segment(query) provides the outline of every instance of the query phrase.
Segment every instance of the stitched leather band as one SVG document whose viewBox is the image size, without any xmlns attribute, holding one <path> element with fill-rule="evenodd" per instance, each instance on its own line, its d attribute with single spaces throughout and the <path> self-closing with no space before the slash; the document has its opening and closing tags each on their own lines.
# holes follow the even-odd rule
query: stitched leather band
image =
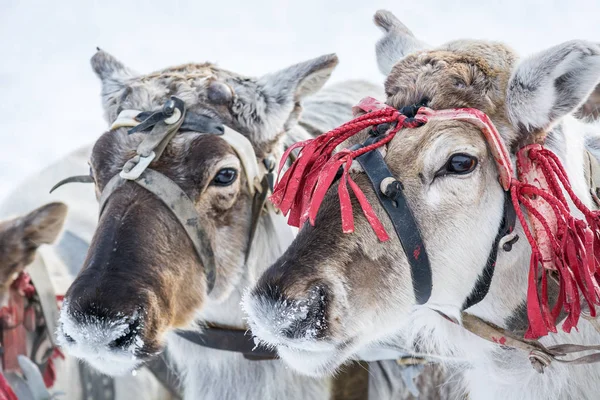
<svg viewBox="0 0 600 400">
<path fill-rule="evenodd" d="M 509 191 L 505 193 L 503 212 L 503 218 L 489 254 L 486 264 L 473 289 L 462 306 L 463 311 L 478 303 L 484 299 L 488 292 L 493 278 L 498 253 L 498 249 L 501 239 L 513 231 L 516 221 L 516 214 L 512 204 Z"/>
<path fill-rule="evenodd" d="M 385 196 L 380 190 L 381 182 L 386 178 L 393 176 L 379 151 L 375 150 L 366 153 L 357 158 L 369 179 L 381 204 L 384 208 L 392 223 L 410 264 L 414 293 L 418 304 L 423 304 L 427 302 L 431 294 L 432 286 L 432 277 L 430 263 L 419 229 L 400 186 L 393 198 Z"/>
</svg>

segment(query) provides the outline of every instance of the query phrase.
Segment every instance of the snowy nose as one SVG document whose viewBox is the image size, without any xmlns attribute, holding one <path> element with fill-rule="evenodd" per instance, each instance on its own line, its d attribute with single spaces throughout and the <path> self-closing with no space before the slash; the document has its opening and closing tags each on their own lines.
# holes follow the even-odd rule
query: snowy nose
<svg viewBox="0 0 600 400">
<path fill-rule="evenodd" d="M 63 305 L 60 318 L 60 325 L 57 338 L 60 343 L 68 347 L 83 347 L 91 351 L 122 350 L 133 354 L 137 348 L 142 347 L 141 330 L 141 319 L 138 312 L 128 315 L 120 315 L 116 317 L 99 316 L 92 314 L 83 314 L 79 312 L 72 312 L 67 305 Z"/>
<path fill-rule="evenodd" d="M 311 287 L 307 292 L 305 297 L 298 299 L 289 299 L 280 293 L 270 290 L 263 292 L 249 294 L 244 301 L 244 308 L 248 314 L 252 332 L 261 339 L 274 344 L 279 343 L 281 338 L 303 340 L 316 340 L 324 338 L 327 332 L 327 302 L 329 295 L 327 286 L 323 284 L 318 284 Z"/>
</svg>

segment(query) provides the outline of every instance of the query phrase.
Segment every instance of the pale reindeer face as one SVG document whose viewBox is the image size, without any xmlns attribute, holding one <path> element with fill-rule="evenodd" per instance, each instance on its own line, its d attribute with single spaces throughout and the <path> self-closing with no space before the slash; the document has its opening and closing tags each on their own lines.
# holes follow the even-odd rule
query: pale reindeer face
<svg viewBox="0 0 600 400">
<path fill-rule="evenodd" d="M 284 255 L 266 271 L 244 302 L 253 333 L 261 340 L 277 347 L 278 353 L 293 368 L 310 375 L 330 373 L 359 351 L 394 336 L 415 322 L 419 307 L 434 308 L 456 318 L 481 275 L 502 219 L 504 198 L 495 162 L 480 131 L 468 123 L 453 121 L 432 121 L 419 128 L 401 130 L 385 149 L 385 160 L 396 179 L 402 182 L 407 199 L 420 231 L 431 263 L 433 289 L 429 300 L 423 307 L 416 304 L 408 261 L 388 217 L 375 196 L 374 190 L 363 172 L 353 172 L 352 177 L 366 195 L 391 238 L 385 242 L 379 241 L 353 197 L 355 232 L 347 235 L 342 232 L 337 183 L 329 188 L 313 227 L 307 223 Z M 600 79 L 600 47 L 586 42 L 571 42 L 557 46 L 518 63 L 512 51 L 500 44 L 470 41 L 453 42 L 434 50 L 406 54 L 405 49 L 414 52 L 423 45 L 389 12 L 378 12 L 376 22 L 387 34 L 377 46 L 381 71 L 389 74 L 386 82 L 387 104 L 399 108 L 427 99 L 429 107 L 435 110 L 460 107 L 478 108 L 488 114 L 500 132 L 509 149 L 553 128 L 561 118 L 577 109 L 586 99 Z M 530 251 L 524 239 L 513 246 L 510 257 Z M 405 343 L 414 352 L 413 343 Z"/>
<path fill-rule="evenodd" d="M 3 304 L 8 290 L 18 273 L 22 272 L 33 260 L 37 249 L 43 244 L 50 244 L 55 241 L 61 230 L 66 217 L 67 207 L 61 203 L 50 203 L 35 210 L 24 216 L 0 222 L 0 304 Z"/>
<path fill-rule="evenodd" d="M 59 339 L 68 352 L 91 363 L 96 368 L 108 374 L 123 374 L 163 348 L 166 332 L 188 326 L 208 302 L 217 304 L 230 296 L 246 273 L 245 256 L 250 232 L 252 199 L 240 160 L 231 146 L 218 135 L 193 132 L 179 132 L 169 144 L 160 159 L 149 166 L 176 183 L 193 202 L 215 257 L 216 281 L 214 289 L 208 294 L 204 267 L 198 258 L 191 241 L 171 211 L 153 194 L 133 183 L 125 183 L 111 195 L 101 217 L 81 272 L 67 293 L 62 313 Z M 320 89 L 337 63 L 335 55 L 324 56 L 257 79 L 244 77 L 207 64 L 193 64 L 167 69 L 150 75 L 136 75 L 102 50 L 92 58 L 92 66 L 103 82 L 103 101 L 108 122 L 112 123 L 122 109 L 158 111 L 172 95 L 185 101 L 188 113 L 210 118 L 215 127 L 223 123 L 243 134 L 250 140 L 259 159 L 269 154 L 278 157 L 283 149 L 286 131 L 297 122 L 302 98 Z M 97 194 L 101 193 L 110 179 L 119 173 L 126 161 L 133 157 L 136 149 L 147 133 L 128 134 L 124 127 L 106 133 L 95 143 L 90 163 Z"/>
</svg>

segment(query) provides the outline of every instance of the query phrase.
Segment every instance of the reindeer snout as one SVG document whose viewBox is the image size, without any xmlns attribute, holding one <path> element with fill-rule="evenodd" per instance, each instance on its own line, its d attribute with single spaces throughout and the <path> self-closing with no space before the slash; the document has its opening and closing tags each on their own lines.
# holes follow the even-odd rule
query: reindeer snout
<svg viewBox="0 0 600 400">
<path fill-rule="evenodd" d="M 267 291 L 256 290 L 245 297 L 244 307 L 249 316 L 249 322 L 254 335 L 260 339 L 271 344 L 276 345 L 290 340 L 311 341 L 322 339 L 326 336 L 328 328 L 327 316 L 328 302 L 330 295 L 326 284 L 315 284 L 302 296 L 291 298 L 280 292 L 273 286 L 267 285 Z"/>
<path fill-rule="evenodd" d="M 58 341 L 68 347 L 79 347 L 86 348 L 91 351 L 120 350 L 134 354 L 136 349 L 141 347 L 141 334 L 142 320 L 140 312 L 136 312 L 111 316 L 98 313 L 84 313 L 74 310 L 67 304 L 62 309 L 58 334 Z"/>
</svg>

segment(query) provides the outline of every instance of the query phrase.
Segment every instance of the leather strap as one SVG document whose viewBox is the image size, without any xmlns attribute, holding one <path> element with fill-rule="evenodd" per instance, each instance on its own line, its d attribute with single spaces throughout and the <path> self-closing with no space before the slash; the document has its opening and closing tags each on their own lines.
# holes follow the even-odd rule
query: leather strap
<svg viewBox="0 0 600 400">
<path fill-rule="evenodd" d="M 463 304 L 462 310 L 466 310 L 484 299 L 488 292 L 491 284 L 495 269 L 500 242 L 504 237 L 513 232 L 516 221 L 516 214 L 510 196 L 510 192 L 505 192 L 505 196 L 503 210 L 503 218 L 494 241 L 484 268 L 473 289 Z"/>
<path fill-rule="evenodd" d="M 546 347 L 537 340 L 530 340 L 518 337 L 516 334 L 484 320 L 472 314 L 461 312 L 462 327 L 470 332 L 483 339 L 503 347 L 518 349 L 529 352 L 528 356 L 533 368 L 540 373 L 544 373 L 545 368 L 549 366 L 553 361 L 568 364 L 589 364 L 600 362 L 600 345 L 585 345 L 563 344 Z M 589 354 L 573 359 L 565 359 L 564 357 L 572 354 L 595 351 L 595 353 Z M 458 324 L 458 322 L 450 318 L 438 310 L 434 310 L 443 317 L 451 322 Z"/>
<path fill-rule="evenodd" d="M 213 249 L 209 237 L 200 222 L 199 216 L 193 203 L 182 189 L 170 179 L 164 175 L 152 169 L 146 169 L 142 174 L 135 182 L 136 183 L 155 195 L 169 208 L 182 226 L 191 240 L 204 268 L 207 279 L 208 293 L 212 290 L 214 286 L 216 278 L 216 268 Z"/>
<path fill-rule="evenodd" d="M 256 361 L 263 360 L 273 360 L 278 359 L 277 352 L 260 344 L 256 344 L 250 331 L 246 330 L 210 327 L 206 327 L 201 331 L 179 330 L 175 331 L 177 335 L 191 342 L 201 346 L 219 350 L 230 351 L 240 353 L 247 359 Z"/>
<path fill-rule="evenodd" d="M 199 258 L 205 270 L 207 281 L 208 293 L 213 289 L 216 278 L 216 269 L 213 249 L 208 235 L 201 224 L 198 214 L 193 203 L 182 189 L 170 179 L 164 175 L 150 168 L 146 168 L 137 179 L 132 181 L 155 195 L 171 211 L 185 231 L 190 239 Z M 117 175 L 115 175 L 106 186 L 103 191 L 100 200 L 100 214 L 101 216 L 108 200 L 117 188 L 127 181 Z"/>
<path fill-rule="evenodd" d="M 417 224 L 404 195 L 401 182 L 396 181 L 393 196 L 387 197 L 380 189 L 383 180 L 393 176 L 379 151 L 375 150 L 364 154 L 357 159 L 368 177 L 381 204 L 384 208 L 392 223 L 410 264 L 414 293 L 418 304 L 425 304 L 431 295 L 432 285 L 432 278 L 430 262 Z"/>
</svg>

